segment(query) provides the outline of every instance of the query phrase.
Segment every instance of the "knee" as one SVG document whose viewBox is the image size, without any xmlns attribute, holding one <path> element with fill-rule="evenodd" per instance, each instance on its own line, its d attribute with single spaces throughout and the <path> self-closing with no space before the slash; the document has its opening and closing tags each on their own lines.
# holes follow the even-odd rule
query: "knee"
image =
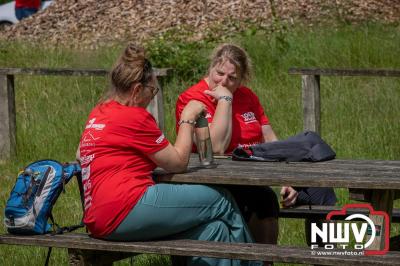
<svg viewBox="0 0 400 266">
<path fill-rule="evenodd" d="M 222 197 L 228 200 L 229 201 L 233 201 L 234 198 L 233 197 L 230 191 L 224 188 L 220 188 L 218 187 L 217 189 Z"/>
<path fill-rule="evenodd" d="M 220 198 L 222 203 L 231 206 L 236 206 L 236 202 L 233 196 L 230 191 L 224 188 L 216 187 L 213 188 L 217 191 L 218 191 L 219 195 Z"/>
<path fill-rule="evenodd" d="M 214 221 L 207 224 L 205 229 L 202 234 L 205 236 L 202 240 L 214 241 L 221 242 L 230 242 L 230 231 L 228 227 L 224 222 L 219 220 Z"/>
</svg>

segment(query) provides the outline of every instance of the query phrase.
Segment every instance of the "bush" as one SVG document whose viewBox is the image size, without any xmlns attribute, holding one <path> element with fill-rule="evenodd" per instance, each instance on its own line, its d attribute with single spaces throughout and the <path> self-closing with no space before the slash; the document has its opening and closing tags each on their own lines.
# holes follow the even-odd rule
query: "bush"
<svg viewBox="0 0 400 266">
<path fill-rule="evenodd" d="M 178 77 L 183 80 L 196 80 L 202 77 L 206 72 L 209 62 L 208 57 L 209 51 L 215 44 L 211 41 L 182 41 L 183 37 L 173 30 L 149 41 L 145 43 L 146 49 L 149 53 L 150 59 L 154 66 L 161 68 L 173 68 L 174 76 Z M 187 35 L 188 39 L 191 37 Z"/>
</svg>

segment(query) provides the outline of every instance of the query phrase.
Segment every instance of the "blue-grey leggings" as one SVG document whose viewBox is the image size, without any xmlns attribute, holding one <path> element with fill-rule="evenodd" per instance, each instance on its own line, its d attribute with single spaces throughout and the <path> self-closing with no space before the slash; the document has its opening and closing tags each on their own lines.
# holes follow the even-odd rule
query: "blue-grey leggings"
<svg viewBox="0 0 400 266">
<path fill-rule="evenodd" d="M 105 238 L 116 241 L 138 241 L 149 240 L 167 237 L 174 239 L 188 239 L 203 240 L 225 242 L 238 242 L 249 243 L 254 242 L 251 236 L 236 204 L 229 192 L 224 189 L 202 185 L 187 185 L 157 184 L 149 187 L 143 196 L 115 231 Z M 219 265 L 223 266 L 244 265 L 261 265 L 261 262 L 253 261 L 246 261 L 197 257 L 190 257 L 188 260 L 188 265 Z"/>
</svg>

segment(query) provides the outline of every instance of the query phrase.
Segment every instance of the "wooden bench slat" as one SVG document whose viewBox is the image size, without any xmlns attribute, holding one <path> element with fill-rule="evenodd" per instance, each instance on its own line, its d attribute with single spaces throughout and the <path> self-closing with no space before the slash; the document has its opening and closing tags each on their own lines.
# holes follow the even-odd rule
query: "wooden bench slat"
<svg viewBox="0 0 400 266">
<path fill-rule="evenodd" d="M 26 236 L 6 235 L 0 235 L 0 244 L 21 245 L 53 247 L 88 250 L 98 250 L 118 252 L 149 253 L 184 256 L 197 256 L 251 260 L 265 260 L 290 263 L 300 263 L 330 265 L 353 265 L 357 263 L 364 265 L 400 265 L 400 252 L 391 252 L 383 256 L 340 256 L 336 255 L 330 256 L 311 256 L 311 250 L 307 247 L 304 248 L 263 244 L 229 243 L 214 242 L 190 240 L 172 240 L 140 242 L 113 242 L 90 238 L 85 234 L 66 234 L 53 236 L 49 235 Z"/>
<path fill-rule="evenodd" d="M 394 69 L 355 69 L 345 68 L 341 69 L 329 68 L 289 68 L 289 74 L 306 75 L 313 75 L 336 76 L 365 76 L 388 77 L 400 77 L 400 70 Z"/>
<path fill-rule="evenodd" d="M 325 219 L 327 214 L 332 211 L 337 210 L 341 210 L 342 208 L 338 206 L 326 206 L 314 205 L 310 206 L 303 205 L 290 208 L 281 208 L 280 210 L 279 217 L 286 218 L 306 218 L 321 219 Z M 361 209 L 355 208 L 347 210 L 347 215 L 356 214 L 358 213 L 363 214 L 368 214 L 368 211 L 365 209 Z M 400 209 L 393 209 L 392 218 L 392 222 L 400 223 Z"/>
<path fill-rule="evenodd" d="M 0 68 L 0 75 L 18 75 L 22 74 L 29 75 L 49 75 L 70 76 L 105 76 L 110 72 L 105 69 L 86 69 L 64 68 Z M 155 68 L 154 71 L 157 76 L 167 76 L 172 69 L 168 68 Z"/>
</svg>

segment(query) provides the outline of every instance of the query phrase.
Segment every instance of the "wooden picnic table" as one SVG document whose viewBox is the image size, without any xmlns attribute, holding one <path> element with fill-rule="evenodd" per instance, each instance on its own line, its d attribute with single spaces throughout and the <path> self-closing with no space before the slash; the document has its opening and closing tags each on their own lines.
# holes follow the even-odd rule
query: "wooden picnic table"
<svg viewBox="0 0 400 266">
<path fill-rule="evenodd" d="M 363 195 L 357 199 L 363 199 L 370 202 L 374 210 L 385 211 L 389 216 L 389 221 L 391 218 L 394 198 L 397 198 L 396 191 L 400 191 L 400 161 L 374 160 L 355 160 L 337 159 L 324 162 L 310 163 L 312 162 L 264 162 L 242 161 L 233 161 L 228 158 L 216 159 L 213 167 L 204 168 L 200 166 L 198 157 L 193 153 L 190 160 L 188 171 L 184 173 L 176 174 L 167 173 L 157 168 L 154 173 L 156 180 L 160 182 L 185 183 L 192 183 L 222 185 L 228 184 L 239 185 L 272 186 L 279 186 L 288 185 L 298 187 L 327 187 L 356 189 L 357 195 Z M 385 246 L 384 239 L 384 231 L 382 231 L 379 237 L 370 248 L 383 250 Z M 384 219 L 380 216 L 370 215 L 370 218 L 374 221 L 375 225 L 380 225 L 384 230 Z"/>
<path fill-rule="evenodd" d="M 217 159 L 214 167 L 204 168 L 199 166 L 199 161 L 197 155 L 192 155 L 188 171 L 180 174 L 169 174 L 157 168 L 155 172 L 155 178 L 162 182 L 212 184 L 216 185 L 231 184 L 264 186 L 285 185 L 300 186 L 357 188 L 370 193 L 370 201 L 376 210 L 382 210 L 391 213 L 395 191 L 400 190 L 400 162 L 396 161 L 364 160 L 335 160 L 317 163 L 253 162 L 243 162 L 233 161 L 229 158 Z M 391 251 L 384 255 L 374 256 L 310 255 L 310 247 L 293 247 L 255 243 L 228 243 L 185 240 L 160 240 L 141 242 L 114 242 L 90 238 L 87 234 L 42 235 L 30 236 L 3 234 L 0 238 L 0 244 L 57 247 L 68 248 L 70 265 L 112 265 L 113 261 L 132 256 L 137 253 L 147 253 L 164 254 L 178 256 L 199 256 L 251 260 L 270 260 L 276 262 L 316 264 L 321 265 L 400 265 L 400 251 Z M 384 250 L 382 241 L 369 249 L 378 250 Z M 375 226 L 380 220 L 374 220 Z"/>
</svg>

